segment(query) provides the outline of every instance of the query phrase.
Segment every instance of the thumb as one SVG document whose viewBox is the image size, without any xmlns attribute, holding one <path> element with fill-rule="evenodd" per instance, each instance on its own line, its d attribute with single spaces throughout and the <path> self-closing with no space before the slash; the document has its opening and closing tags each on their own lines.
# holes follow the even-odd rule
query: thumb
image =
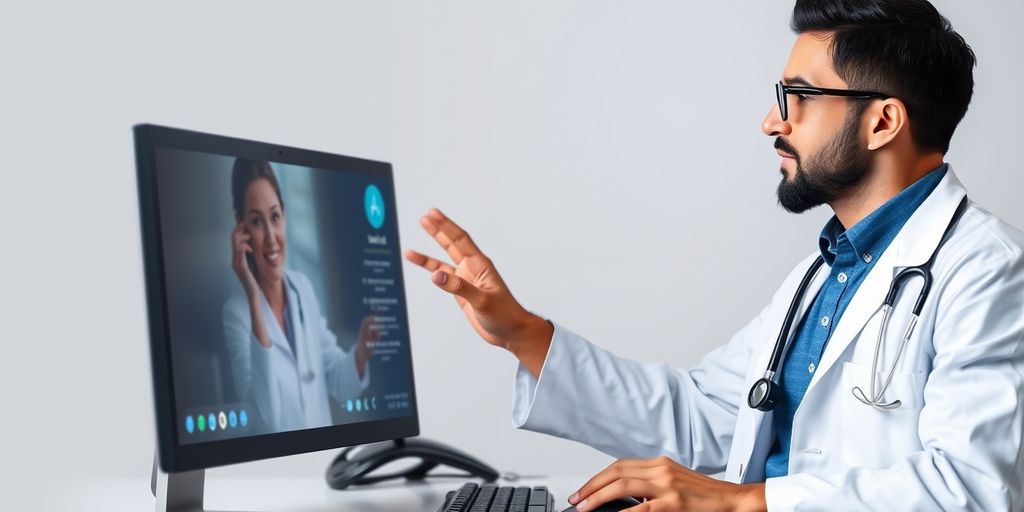
<svg viewBox="0 0 1024 512">
<path fill-rule="evenodd" d="M 432 273 L 431 279 L 434 284 L 448 292 L 464 299 L 475 309 L 479 309 L 484 297 L 483 292 L 478 288 L 457 275 L 440 269 Z"/>
</svg>

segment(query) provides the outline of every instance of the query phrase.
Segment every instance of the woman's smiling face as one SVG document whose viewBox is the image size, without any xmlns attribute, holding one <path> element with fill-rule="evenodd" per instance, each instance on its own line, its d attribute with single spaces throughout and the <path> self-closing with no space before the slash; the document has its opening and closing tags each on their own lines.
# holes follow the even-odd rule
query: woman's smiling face
<svg viewBox="0 0 1024 512">
<path fill-rule="evenodd" d="M 286 250 L 285 231 L 286 227 L 283 207 L 274 188 L 267 179 L 261 178 L 253 181 L 247 186 L 245 196 L 245 221 L 246 229 L 251 237 L 250 242 L 256 267 L 256 278 L 262 284 L 269 284 L 283 279 L 284 265 Z"/>
</svg>

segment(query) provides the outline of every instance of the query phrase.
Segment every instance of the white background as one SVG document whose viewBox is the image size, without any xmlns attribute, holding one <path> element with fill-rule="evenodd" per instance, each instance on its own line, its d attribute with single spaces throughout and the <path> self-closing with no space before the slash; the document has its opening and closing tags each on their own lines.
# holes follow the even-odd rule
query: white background
<svg viewBox="0 0 1024 512">
<path fill-rule="evenodd" d="M 148 476 L 154 438 L 131 125 L 148 122 L 389 161 L 395 166 L 402 245 L 440 254 L 416 220 L 429 206 L 441 207 L 469 230 L 525 305 L 625 357 L 688 366 L 755 315 L 798 258 L 813 251 L 828 208 L 795 217 L 777 207 L 778 158 L 760 128 L 795 36 L 788 29 L 792 1 L 554 1 L 480 2 L 468 1 L 281 3 L 271 6 L 239 2 L 122 2 L 16 3 L 0 8 L 0 137 L 2 141 L 0 325 L 0 489 L 5 496 L 42 488 L 62 479 Z M 551 474 L 593 474 L 611 459 L 582 445 L 512 429 L 510 418 L 514 358 L 476 338 L 451 299 L 431 285 L 425 271 L 405 266 L 422 434 L 457 445 L 503 470 Z M 979 55 L 974 102 L 947 155 L 972 197 L 1014 225 L 1024 225 L 1024 175 L 1016 158 L 1023 138 L 1024 98 L 1021 94 L 1024 3 L 1009 1 L 963 2 L 935 1 Z M 282 475 L 320 478 L 333 450 L 214 470 L 220 475 Z"/>
</svg>

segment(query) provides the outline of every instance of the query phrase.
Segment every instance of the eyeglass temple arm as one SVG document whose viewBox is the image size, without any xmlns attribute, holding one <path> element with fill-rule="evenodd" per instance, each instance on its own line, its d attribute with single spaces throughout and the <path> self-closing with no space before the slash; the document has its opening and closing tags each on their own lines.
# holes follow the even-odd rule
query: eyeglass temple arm
<svg viewBox="0 0 1024 512">
<path fill-rule="evenodd" d="M 882 93 L 868 91 L 863 91 L 840 89 L 821 88 L 817 87 L 799 86 L 791 86 L 783 85 L 783 91 L 787 94 L 825 95 L 859 98 L 886 98 L 890 96 Z"/>
</svg>

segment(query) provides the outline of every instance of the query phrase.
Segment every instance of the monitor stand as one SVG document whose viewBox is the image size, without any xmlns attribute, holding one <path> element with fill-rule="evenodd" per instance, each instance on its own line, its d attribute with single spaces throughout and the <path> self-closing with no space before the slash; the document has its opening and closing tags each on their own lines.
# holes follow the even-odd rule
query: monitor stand
<svg viewBox="0 0 1024 512">
<path fill-rule="evenodd" d="M 156 512 L 203 512 L 205 469 L 168 474 L 160 470 L 155 456 L 151 479 L 151 489 L 156 499 Z"/>
</svg>

